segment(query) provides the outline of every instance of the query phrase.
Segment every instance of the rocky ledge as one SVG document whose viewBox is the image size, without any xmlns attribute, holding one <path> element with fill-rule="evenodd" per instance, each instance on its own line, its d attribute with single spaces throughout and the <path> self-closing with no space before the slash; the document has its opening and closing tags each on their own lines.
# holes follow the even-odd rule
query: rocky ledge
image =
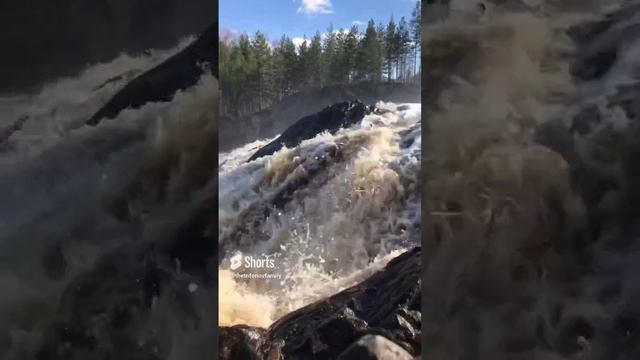
<svg viewBox="0 0 640 360">
<path fill-rule="evenodd" d="M 371 105 L 367 105 L 357 100 L 353 100 L 334 104 L 325 108 L 319 112 L 302 118 L 289 127 L 277 138 L 254 153 L 248 161 L 252 161 L 264 156 L 271 155 L 279 150 L 284 146 L 289 147 L 294 147 L 300 144 L 304 140 L 310 139 L 323 132 L 327 131 L 333 134 L 342 128 L 347 128 L 361 121 L 365 115 L 369 114 L 374 111 L 375 107 Z"/>
<path fill-rule="evenodd" d="M 219 359 L 417 359 L 421 352 L 421 248 L 417 247 L 388 262 L 386 267 L 362 282 L 328 298 L 309 305 L 285 316 L 266 329 L 240 325 L 219 328 Z"/>
</svg>

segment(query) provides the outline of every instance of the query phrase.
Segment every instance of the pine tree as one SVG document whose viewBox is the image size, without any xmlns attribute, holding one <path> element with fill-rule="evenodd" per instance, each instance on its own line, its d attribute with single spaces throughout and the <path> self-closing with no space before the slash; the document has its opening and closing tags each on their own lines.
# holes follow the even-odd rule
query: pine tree
<svg viewBox="0 0 640 360">
<path fill-rule="evenodd" d="M 295 81 L 297 85 L 297 90 L 299 91 L 305 89 L 309 86 L 309 80 L 310 76 L 309 71 L 309 63 L 310 63 L 308 46 L 306 37 L 305 35 L 304 40 L 298 48 L 298 60 L 296 68 L 296 72 Z"/>
<path fill-rule="evenodd" d="M 385 62 L 386 74 L 388 82 L 392 81 L 394 67 L 397 57 L 398 40 L 395 21 L 392 16 L 385 30 L 385 56 L 384 60 Z"/>
<path fill-rule="evenodd" d="M 355 75 L 357 56 L 357 52 L 359 41 L 358 37 L 359 37 L 358 29 L 356 25 L 353 25 L 348 32 L 344 35 L 343 52 L 343 69 L 344 79 L 347 83 L 354 79 Z"/>
<path fill-rule="evenodd" d="M 332 76 L 331 81 L 334 84 L 338 84 L 346 82 L 347 78 L 347 65 L 348 63 L 346 59 L 345 50 L 345 45 L 346 35 L 344 29 L 340 28 L 335 34 L 336 42 L 336 51 L 332 62 L 330 71 Z"/>
<path fill-rule="evenodd" d="M 378 81 L 380 80 L 382 70 L 381 53 L 381 46 L 373 19 L 371 19 L 368 24 L 359 46 L 356 64 L 357 64 L 357 77 L 359 80 Z"/>
<path fill-rule="evenodd" d="M 266 37 L 262 32 L 258 31 L 252 40 L 251 45 L 251 51 L 252 57 L 255 61 L 255 90 L 258 101 L 258 109 L 260 110 L 267 106 L 270 100 L 271 94 L 273 76 L 271 58 L 271 50 Z"/>
<path fill-rule="evenodd" d="M 219 41 L 218 47 L 219 51 L 219 70 L 220 78 L 219 80 L 220 88 L 225 90 L 230 88 L 231 84 L 230 82 L 232 73 L 230 69 L 230 56 L 231 46 L 234 44 L 223 41 Z M 220 108 L 223 113 L 227 113 L 228 109 L 227 107 L 228 103 L 224 101 L 226 96 L 229 94 L 222 94 L 221 104 Z"/>
<path fill-rule="evenodd" d="M 421 19 L 421 2 L 417 1 L 415 6 L 412 12 L 410 23 L 411 37 L 413 48 L 413 55 L 414 59 L 413 63 L 414 69 L 413 73 L 416 75 L 420 72 L 418 58 L 418 53 L 420 49 L 421 39 L 421 26 L 422 28 Z"/>
<path fill-rule="evenodd" d="M 407 63 L 408 55 L 411 49 L 411 44 L 410 46 L 411 39 L 410 30 L 406 21 L 404 17 L 402 17 L 398 25 L 397 32 L 397 63 L 399 78 L 402 80 L 406 79 L 407 75 Z"/>
<path fill-rule="evenodd" d="M 221 81 L 222 89 L 222 97 L 228 105 L 229 110 L 237 117 L 243 112 L 251 109 L 246 107 L 251 105 L 247 98 L 247 94 L 245 90 L 249 84 L 253 72 L 254 64 L 249 55 L 249 41 L 247 35 L 242 35 L 236 43 L 232 44 L 229 48 L 228 62 L 221 70 L 227 74 L 225 79 Z"/>
<path fill-rule="evenodd" d="M 316 33 L 311 40 L 308 51 L 309 59 L 308 68 L 311 86 L 315 87 L 319 87 L 323 86 L 322 75 L 322 43 L 320 31 Z"/>
<path fill-rule="evenodd" d="M 419 1 L 413 10 L 409 23 L 402 17 L 397 24 L 392 16 L 386 24 L 380 23 L 376 24 L 373 19 L 368 22 L 365 31 L 360 32 L 357 26 L 352 26 L 347 32 L 342 29 L 335 31 L 332 24 L 323 38 L 318 31 L 310 40 L 306 40 L 297 48 L 292 39 L 285 35 L 271 45 L 263 32 L 257 32 L 251 38 L 244 34 L 234 40 L 228 39 L 219 43 L 219 58 L 222 111 L 237 117 L 266 108 L 284 97 L 309 88 L 316 88 L 337 84 L 344 84 L 356 81 L 378 82 L 384 79 L 388 82 L 414 80 L 419 70 L 418 54 L 419 50 L 421 9 Z"/>
<path fill-rule="evenodd" d="M 379 45 L 380 51 L 380 62 L 381 66 L 380 67 L 381 71 L 380 74 L 381 78 L 384 78 L 386 73 L 386 51 L 387 47 L 386 40 L 386 29 L 385 25 L 381 22 L 379 22 L 376 28 L 376 32 L 378 36 Z"/>
<path fill-rule="evenodd" d="M 336 34 L 332 24 L 327 30 L 326 36 L 324 40 L 323 47 L 322 66 L 323 70 L 323 74 L 322 76 L 325 81 L 325 85 L 333 84 L 336 77 L 334 73 L 335 67 L 334 63 L 336 62 L 338 48 L 337 43 Z"/>
<path fill-rule="evenodd" d="M 295 81 L 294 76 L 298 60 L 297 58 L 296 47 L 292 40 L 288 36 L 283 35 L 278 44 L 275 52 L 276 66 L 276 77 L 278 78 L 279 88 L 278 90 L 279 98 L 286 96 L 294 92 L 294 87 Z"/>
</svg>

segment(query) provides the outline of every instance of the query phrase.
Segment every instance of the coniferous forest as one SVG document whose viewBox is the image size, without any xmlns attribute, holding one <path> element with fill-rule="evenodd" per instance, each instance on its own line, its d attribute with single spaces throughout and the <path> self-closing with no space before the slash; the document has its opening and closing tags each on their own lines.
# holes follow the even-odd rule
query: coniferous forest
<svg viewBox="0 0 640 360">
<path fill-rule="evenodd" d="M 372 18 L 362 31 L 356 24 L 349 29 L 335 29 L 331 25 L 323 35 L 318 30 L 312 38 L 307 38 L 297 46 L 292 39 L 285 35 L 274 41 L 259 31 L 251 36 L 244 34 L 232 39 L 221 39 L 219 46 L 221 105 L 222 113 L 232 117 L 238 117 L 265 109 L 285 97 L 303 90 L 359 82 L 420 82 L 420 2 L 417 2 L 408 21 L 404 16 L 397 22 L 392 16 L 387 23 L 375 23 Z"/>
</svg>

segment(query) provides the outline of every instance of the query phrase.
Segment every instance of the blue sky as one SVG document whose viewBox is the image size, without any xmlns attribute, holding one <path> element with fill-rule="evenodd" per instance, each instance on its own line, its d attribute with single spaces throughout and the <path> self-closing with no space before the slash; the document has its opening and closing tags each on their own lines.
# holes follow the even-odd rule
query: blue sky
<svg viewBox="0 0 640 360">
<path fill-rule="evenodd" d="M 386 24 L 392 14 L 397 22 L 404 15 L 408 21 L 417 0 L 219 0 L 219 11 L 221 36 L 226 32 L 241 33 L 245 32 L 251 35 L 259 29 L 268 35 L 269 40 L 278 40 L 284 33 L 293 39 L 305 35 L 309 38 L 314 35 L 316 31 L 324 32 L 332 22 L 335 29 L 348 28 L 355 22 L 362 22 L 360 30 L 364 29 L 368 20 L 372 18 L 377 22 L 381 21 Z"/>
</svg>

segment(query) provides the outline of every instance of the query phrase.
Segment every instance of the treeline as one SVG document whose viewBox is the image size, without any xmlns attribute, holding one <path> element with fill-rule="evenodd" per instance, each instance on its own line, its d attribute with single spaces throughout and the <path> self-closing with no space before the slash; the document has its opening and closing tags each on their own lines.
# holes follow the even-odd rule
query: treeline
<svg viewBox="0 0 640 360">
<path fill-rule="evenodd" d="M 392 17 L 386 25 L 370 20 L 362 33 L 355 25 L 347 30 L 342 29 L 336 30 L 331 25 L 325 34 L 318 32 L 310 39 L 306 39 L 298 46 L 286 35 L 272 44 L 261 31 L 250 37 L 245 34 L 235 40 L 220 41 L 220 75 L 221 105 L 223 113 L 236 117 L 262 110 L 286 96 L 305 89 L 363 81 L 376 82 L 418 82 L 420 78 L 420 1 L 416 5 L 408 22 L 403 16 L 397 23 Z"/>
</svg>

